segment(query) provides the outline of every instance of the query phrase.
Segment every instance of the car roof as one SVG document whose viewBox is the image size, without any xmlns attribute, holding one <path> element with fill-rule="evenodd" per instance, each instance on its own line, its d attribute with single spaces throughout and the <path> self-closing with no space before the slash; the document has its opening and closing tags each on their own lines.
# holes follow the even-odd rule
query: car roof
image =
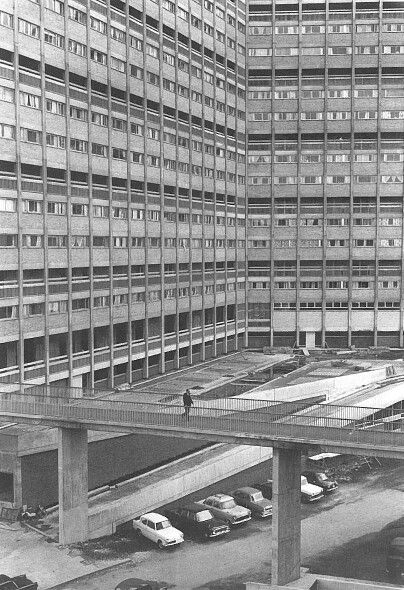
<svg viewBox="0 0 404 590">
<path fill-rule="evenodd" d="M 260 491 L 255 488 L 248 486 L 243 487 L 245 488 L 237 488 L 237 490 L 234 490 L 234 493 L 241 492 L 244 494 L 255 494 Z"/>
<path fill-rule="evenodd" d="M 207 511 L 210 509 L 209 508 L 203 505 L 202 505 L 195 502 L 194 503 L 190 503 L 186 505 L 181 507 L 181 509 L 190 511 L 191 512 L 195 512 L 195 513 L 203 511 Z"/>
<path fill-rule="evenodd" d="M 218 493 L 208 497 L 207 499 L 212 499 L 227 500 L 234 499 L 230 495 L 222 493 Z"/>
<path fill-rule="evenodd" d="M 146 513 L 141 516 L 141 518 L 146 518 L 151 521 L 155 523 L 160 522 L 167 520 L 167 517 L 157 513 L 151 512 L 150 513 Z"/>
</svg>

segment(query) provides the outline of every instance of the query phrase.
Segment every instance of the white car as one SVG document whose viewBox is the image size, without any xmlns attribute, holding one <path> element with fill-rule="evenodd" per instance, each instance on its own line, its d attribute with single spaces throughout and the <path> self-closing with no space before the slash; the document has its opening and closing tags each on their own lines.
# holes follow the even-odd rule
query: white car
<svg viewBox="0 0 404 590">
<path fill-rule="evenodd" d="M 152 513 L 147 513 L 138 518 L 134 519 L 132 522 L 134 530 L 141 534 L 155 543 L 160 549 L 181 544 L 184 540 L 184 536 L 182 532 L 171 525 L 170 521 L 166 517 L 159 514 L 151 512 Z"/>
<path fill-rule="evenodd" d="M 301 498 L 303 502 L 312 502 L 320 500 L 324 495 L 324 489 L 314 484 L 310 484 L 305 476 L 301 476 Z"/>
</svg>

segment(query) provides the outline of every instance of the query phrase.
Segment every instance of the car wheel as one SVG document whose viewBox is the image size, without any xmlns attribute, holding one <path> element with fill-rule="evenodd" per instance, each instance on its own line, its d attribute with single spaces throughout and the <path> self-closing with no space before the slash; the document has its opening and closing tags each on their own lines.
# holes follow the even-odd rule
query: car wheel
<svg viewBox="0 0 404 590">
<path fill-rule="evenodd" d="M 159 549 L 163 549 L 164 548 L 164 544 L 163 544 L 162 540 L 159 539 L 157 542 L 157 545 Z"/>
</svg>

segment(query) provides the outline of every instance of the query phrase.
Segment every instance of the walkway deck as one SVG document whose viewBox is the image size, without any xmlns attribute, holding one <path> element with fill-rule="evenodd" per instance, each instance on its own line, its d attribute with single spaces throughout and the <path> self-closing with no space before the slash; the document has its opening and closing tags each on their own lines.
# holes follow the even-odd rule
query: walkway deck
<svg viewBox="0 0 404 590">
<path fill-rule="evenodd" d="M 404 458 L 404 420 L 400 411 L 388 409 L 380 419 L 380 408 L 369 408 L 324 404 L 313 404 L 309 402 L 280 402 L 234 398 L 229 398 L 220 402 L 196 400 L 191 412 L 191 418 L 188 423 L 182 414 L 183 409 L 179 399 L 177 404 L 153 403 L 69 398 L 69 390 L 65 389 L 65 397 L 53 397 L 51 389 L 43 387 L 43 395 L 3 393 L 0 399 L 0 416 L 15 422 L 35 423 L 52 427 L 79 428 L 127 433 L 133 432 L 175 437 L 183 437 L 220 442 L 270 446 L 306 445 L 319 446 L 326 451 L 400 458 Z M 395 430 L 387 430 L 387 421 L 391 423 L 394 419 Z M 301 412 L 310 405 L 310 414 Z M 40 393 L 38 386 L 34 392 Z"/>
</svg>

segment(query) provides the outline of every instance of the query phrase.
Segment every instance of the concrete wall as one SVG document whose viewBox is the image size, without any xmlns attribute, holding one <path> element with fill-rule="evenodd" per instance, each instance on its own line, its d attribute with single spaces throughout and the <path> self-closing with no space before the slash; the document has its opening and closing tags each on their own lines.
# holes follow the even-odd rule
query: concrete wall
<svg viewBox="0 0 404 590">
<path fill-rule="evenodd" d="M 113 533 L 117 525 L 126 522 L 143 513 L 154 510 L 199 490 L 211 484 L 231 476 L 243 470 L 258 464 L 272 457 L 272 448 L 256 447 L 247 445 L 237 446 L 223 445 L 223 451 L 216 456 L 199 463 L 197 468 L 193 467 L 181 470 L 180 461 L 178 465 L 178 472 L 153 484 L 142 488 L 141 477 L 139 481 L 139 488 L 136 493 L 108 502 L 107 500 L 103 505 L 90 507 L 89 512 L 89 531 L 90 539 Z"/>
<path fill-rule="evenodd" d="M 149 470 L 163 462 L 172 460 L 187 452 L 198 449 L 203 446 L 200 441 L 171 438 L 169 444 L 165 438 L 157 436 L 141 435 L 129 435 L 90 442 L 88 467 L 89 471 L 89 489 L 91 490 L 123 477 Z M 35 504 L 39 503 L 45 506 L 56 504 L 58 500 L 58 473 L 57 450 L 53 450 L 21 457 L 22 483 L 22 504 Z"/>
</svg>

